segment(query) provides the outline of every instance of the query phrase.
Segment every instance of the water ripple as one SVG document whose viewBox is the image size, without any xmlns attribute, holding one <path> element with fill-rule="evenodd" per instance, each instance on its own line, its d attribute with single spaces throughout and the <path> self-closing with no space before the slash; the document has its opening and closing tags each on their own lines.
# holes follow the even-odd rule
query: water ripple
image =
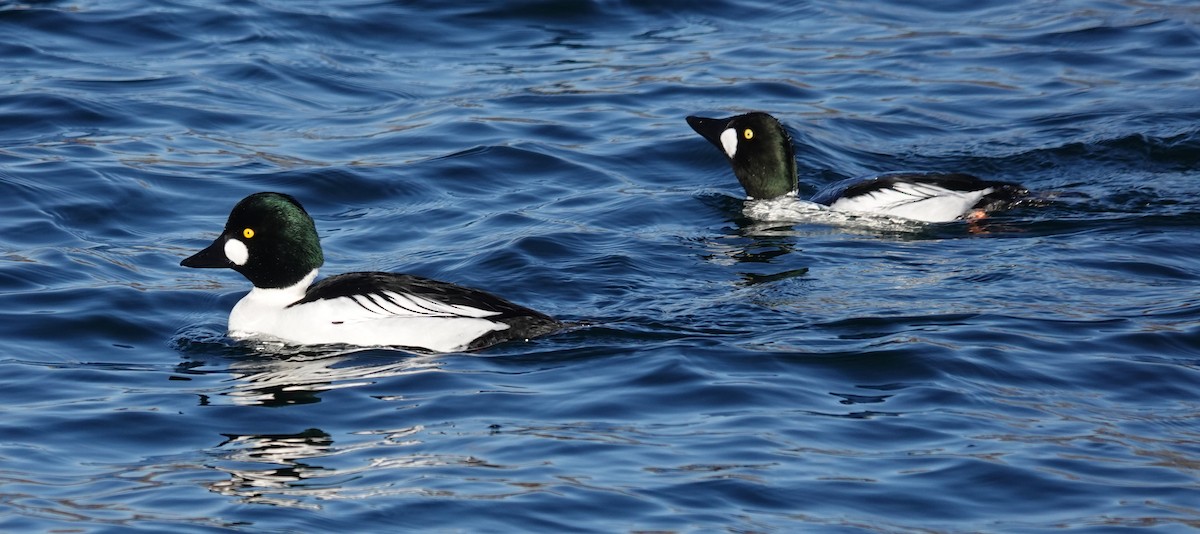
<svg viewBox="0 0 1200 534">
<path fill-rule="evenodd" d="M 0 48 L 8 81 L 0 97 L 0 339 L 0 531 L 358 531 L 434 525 L 446 530 L 589 531 L 962 531 L 1196 527 L 1200 318 L 1195 301 L 1197 230 L 1199 10 L 1188 2 L 876 2 L 864 3 L 524 1 L 493 5 L 362 1 L 145 4 L 121 0 L 0 4 Z M 316 221 L 328 261 L 321 271 L 398 270 L 483 288 L 577 324 L 559 335 L 470 354 L 424 355 L 343 347 L 292 348 L 238 343 L 224 335 L 227 312 L 249 287 L 235 272 L 181 270 L 179 261 L 212 238 L 237 199 L 265 189 L 300 197 Z M 724 158 L 687 128 L 683 116 L 769 110 L 792 130 L 803 196 L 844 177 L 902 169 L 966 172 L 1028 185 L 1037 200 L 974 224 L 927 225 L 847 216 L 798 201 L 746 202 Z"/>
</svg>

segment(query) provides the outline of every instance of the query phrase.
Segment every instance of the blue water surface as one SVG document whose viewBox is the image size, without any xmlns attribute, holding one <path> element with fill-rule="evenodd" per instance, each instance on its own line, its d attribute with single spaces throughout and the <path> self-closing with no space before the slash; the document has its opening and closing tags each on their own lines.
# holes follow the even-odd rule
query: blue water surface
<svg viewBox="0 0 1200 534">
<path fill-rule="evenodd" d="M 1170 533 L 1200 526 L 1200 7 L 1190 0 L 848 2 L 539 0 L 509 2 L 0 0 L 0 532 L 692 531 L 827 532 L 1107 531 L 1129 526 Z M 316 347 L 270 352 L 225 337 L 226 314 L 250 285 L 235 272 L 185 270 L 178 261 L 210 242 L 239 198 L 264 189 L 296 195 L 316 219 L 327 257 L 322 273 L 391 269 L 481 288 L 584 327 L 465 355 Z M 857 220 L 764 220 L 745 215 L 743 194 L 720 153 L 686 126 L 686 115 L 726 116 L 749 110 L 770 111 L 790 127 L 796 145 L 802 196 L 847 176 L 901 169 L 966 172 L 1027 185 L 1041 201 L 971 224 L 883 225 Z"/>
</svg>

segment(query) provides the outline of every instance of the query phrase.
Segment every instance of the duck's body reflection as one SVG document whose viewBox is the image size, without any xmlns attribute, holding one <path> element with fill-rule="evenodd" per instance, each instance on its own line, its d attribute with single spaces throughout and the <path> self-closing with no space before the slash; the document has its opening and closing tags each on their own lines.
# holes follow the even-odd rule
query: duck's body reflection
<svg viewBox="0 0 1200 534">
<path fill-rule="evenodd" d="M 393 447 L 420 444 L 415 436 L 424 429 L 420 425 L 405 428 L 366 430 L 354 433 L 367 436 L 365 441 L 336 437 L 320 429 L 321 423 L 315 420 L 310 428 L 299 429 L 294 433 L 227 432 L 213 451 L 217 459 L 211 467 L 227 474 L 229 478 L 206 484 L 210 490 L 251 503 L 314 509 L 320 508 L 318 500 L 342 498 L 348 490 L 344 482 L 358 478 L 377 466 L 373 461 L 345 461 L 364 449 L 377 451 L 379 447 Z M 440 368 L 439 356 L 403 353 L 389 350 L 333 349 L 322 351 L 309 348 L 302 351 L 259 346 L 259 352 L 232 360 L 220 373 L 231 375 L 219 392 L 202 396 L 201 405 L 230 404 L 249 407 L 279 408 L 320 402 L 323 393 L 342 388 L 369 386 L 387 377 L 436 371 Z M 269 410 L 263 412 L 263 428 L 278 428 L 278 421 Z M 422 465 L 425 455 L 406 452 L 400 455 L 413 465 Z"/>
<path fill-rule="evenodd" d="M 326 352 L 297 351 L 235 361 L 227 369 L 234 376 L 234 388 L 220 393 L 236 404 L 271 406 L 314 403 L 320 401 L 320 393 L 329 390 L 372 384 L 382 378 L 437 370 L 440 364 L 435 355 L 419 355 L 387 350 L 367 350 L 353 348 Z"/>
</svg>

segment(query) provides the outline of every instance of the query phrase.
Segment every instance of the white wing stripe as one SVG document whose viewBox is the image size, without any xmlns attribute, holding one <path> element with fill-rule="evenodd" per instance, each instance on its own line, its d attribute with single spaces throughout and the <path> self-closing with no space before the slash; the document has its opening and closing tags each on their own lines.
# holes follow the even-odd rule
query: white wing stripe
<svg viewBox="0 0 1200 534">
<path fill-rule="evenodd" d="M 876 213 L 927 221 L 950 221 L 962 215 L 984 196 L 992 192 L 992 187 L 974 191 L 955 191 L 929 184 L 899 183 L 890 188 L 882 189 L 851 198 L 842 198 L 833 203 L 830 207 L 836 210 Z"/>
<path fill-rule="evenodd" d="M 353 295 L 348 298 L 366 310 L 378 314 L 392 314 L 372 298 L 372 296 L 368 294 L 362 294 L 360 295 Z M 371 304 L 369 307 L 367 303 Z"/>
<path fill-rule="evenodd" d="M 436 317 L 447 318 L 482 318 L 499 315 L 500 312 L 481 309 L 466 305 L 444 303 L 414 295 L 387 291 L 376 293 L 349 295 L 333 299 L 325 299 L 303 305 L 308 309 L 317 309 L 316 304 L 324 302 L 335 311 L 334 315 L 345 318 L 337 320 L 357 320 L 365 318 L 364 314 L 372 316 L 382 315 L 387 316 L 417 318 L 421 317 L 432 318 Z M 355 306 L 348 306 L 351 302 Z"/>
<path fill-rule="evenodd" d="M 400 306 L 405 309 L 419 314 L 430 315 L 439 315 L 443 316 L 454 315 L 425 304 L 437 304 L 432 301 L 423 299 L 419 301 L 411 295 L 403 294 L 399 294 L 392 292 L 385 292 L 384 295 L 391 295 L 403 299 L 410 303 L 414 307 Z"/>
</svg>

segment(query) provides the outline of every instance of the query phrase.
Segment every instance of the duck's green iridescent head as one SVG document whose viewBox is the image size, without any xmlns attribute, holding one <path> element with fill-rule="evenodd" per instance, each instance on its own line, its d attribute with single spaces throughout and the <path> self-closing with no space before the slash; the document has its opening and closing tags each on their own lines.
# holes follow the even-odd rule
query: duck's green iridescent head
<svg viewBox="0 0 1200 534">
<path fill-rule="evenodd" d="M 797 174 L 794 150 L 790 136 L 777 119 L 764 112 L 754 112 L 727 118 L 719 119 L 690 116 L 686 120 L 693 129 L 724 153 L 731 164 L 734 173 L 749 197 L 756 199 L 771 199 L 794 192 L 797 188 Z"/>
<path fill-rule="evenodd" d="M 206 248 L 181 262 L 181 266 L 197 268 L 230 268 L 240 273 L 259 288 L 281 288 L 293 285 L 323 264 L 323 255 L 313 220 L 295 198 L 281 193 L 263 192 L 250 195 L 238 203 L 230 214 L 223 233 Z"/>
</svg>

